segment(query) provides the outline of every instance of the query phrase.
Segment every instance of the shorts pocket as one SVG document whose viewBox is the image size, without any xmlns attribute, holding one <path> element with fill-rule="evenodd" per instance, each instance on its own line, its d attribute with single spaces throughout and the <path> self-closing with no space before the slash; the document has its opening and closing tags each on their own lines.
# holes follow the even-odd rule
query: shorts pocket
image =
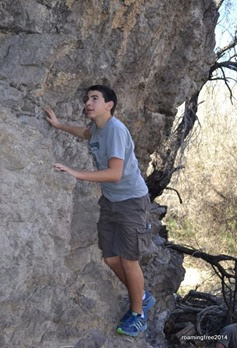
<svg viewBox="0 0 237 348">
<path fill-rule="evenodd" d="M 146 254 L 148 253 L 149 245 L 150 247 L 151 237 L 151 225 L 149 224 L 145 227 L 138 227 L 137 230 L 138 246 L 139 258 L 140 258 Z"/>
</svg>

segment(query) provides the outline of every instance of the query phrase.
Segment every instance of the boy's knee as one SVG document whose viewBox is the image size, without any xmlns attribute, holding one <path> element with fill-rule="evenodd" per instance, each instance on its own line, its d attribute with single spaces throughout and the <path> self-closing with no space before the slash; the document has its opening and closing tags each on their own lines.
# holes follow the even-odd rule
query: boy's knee
<svg viewBox="0 0 237 348">
<path fill-rule="evenodd" d="M 111 268 L 113 269 L 114 268 L 119 266 L 120 264 L 120 258 L 116 256 L 117 257 L 114 257 L 104 258 L 104 262 Z"/>
<path fill-rule="evenodd" d="M 139 264 L 140 263 L 136 260 L 130 260 L 122 258 L 121 259 L 121 263 L 123 267 L 123 268 L 127 269 L 125 268 L 130 268 L 137 267 Z"/>
</svg>

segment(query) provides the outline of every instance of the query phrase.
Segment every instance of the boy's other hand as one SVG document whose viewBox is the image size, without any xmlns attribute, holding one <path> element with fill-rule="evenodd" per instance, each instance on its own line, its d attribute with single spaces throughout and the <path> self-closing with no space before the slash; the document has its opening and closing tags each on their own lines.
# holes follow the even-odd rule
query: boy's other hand
<svg viewBox="0 0 237 348">
<path fill-rule="evenodd" d="M 53 110 L 49 107 L 45 107 L 44 110 L 48 115 L 47 117 L 46 115 L 46 119 L 53 127 L 58 128 L 59 128 L 60 124 L 60 123 L 57 118 Z"/>
<path fill-rule="evenodd" d="M 77 178 L 77 177 L 80 172 L 78 172 L 75 170 L 63 165 L 64 164 L 57 163 L 55 165 L 54 163 L 54 167 L 53 165 L 55 171 L 64 172 L 66 172 L 76 178 Z"/>
<path fill-rule="evenodd" d="M 57 163 L 53 165 L 54 169 L 54 170 L 59 171 L 63 171 L 67 172 L 71 169 L 67 167 L 62 164 L 58 163 Z"/>
</svg>

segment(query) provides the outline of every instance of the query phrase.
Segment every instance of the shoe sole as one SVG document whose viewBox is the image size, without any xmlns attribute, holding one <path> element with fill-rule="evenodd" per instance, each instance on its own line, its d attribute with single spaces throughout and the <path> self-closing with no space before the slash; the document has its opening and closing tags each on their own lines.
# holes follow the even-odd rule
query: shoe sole
<svg viewBox="0 0 237 348">
<path fill-rule="evenodd" d="M 133 337 L 139 336 L 137 335 L 141 332 L 144 332 L 147 328 L 147 324 L 145 324 L 139 331 L 135 333 L 123 331 L 121 327 L 120 329 L 120 327 L 116 329 L 116 331 L 118 334 L 125 335 Z"/>
</svg>

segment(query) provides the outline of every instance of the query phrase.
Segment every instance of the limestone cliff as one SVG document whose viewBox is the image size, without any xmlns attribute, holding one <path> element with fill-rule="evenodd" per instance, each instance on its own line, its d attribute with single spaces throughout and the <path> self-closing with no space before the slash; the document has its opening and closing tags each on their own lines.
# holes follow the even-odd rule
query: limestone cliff
<svg viewBox="0 0 237 348">
<path fill-rule="evenodd" d="M 114 334 L 114 328 L 122 312 L 124 289 L 104 265 L 97 247 L 96 223 L 98 218 L 97 200 L 100 194 L 99 185 L 76 181 L 65 174 L 52 171 L 52 165 L 56 160 L 81 169 L 93 170 L 93 164 L 86 143 L 51 128 L 45 120 L 43 105 L 51 105 L 62 121 L 85 126 L 89 121 L 82 115 L 84 90 L 89 84 L 102 83 L 112 86 L 116 91 L 119 101 L 117 115 L 129 128 L 135 141 L 138 159 L 144 174 L 152 152 L 158 151 L 171 129 L 175 114 L 176 107 L 197 90 L 206 78 L 214 57 L 214 30 L 217 14 L 213 0 L 160 0 L 113 0 L 1 0 L 0 7 L 0 116 L 1 122 L 0 145 L 1 208 L 0 241 L 1 278 L 0 287 L 1 300 L 0 315 L 0 348 L 56 348 L 65 346 L 90 347 L 136 347 L 165 346 L 162 331 L 163 324 L 173 303 L 173 295 L 183 277 L 182 259 L 154 240 L 152 253 L 143 263 L 147 285 L 157 297 L 157 306 L 150 320 L 150 329 L 145 336 L 133 342 Z"/>
</svg>

